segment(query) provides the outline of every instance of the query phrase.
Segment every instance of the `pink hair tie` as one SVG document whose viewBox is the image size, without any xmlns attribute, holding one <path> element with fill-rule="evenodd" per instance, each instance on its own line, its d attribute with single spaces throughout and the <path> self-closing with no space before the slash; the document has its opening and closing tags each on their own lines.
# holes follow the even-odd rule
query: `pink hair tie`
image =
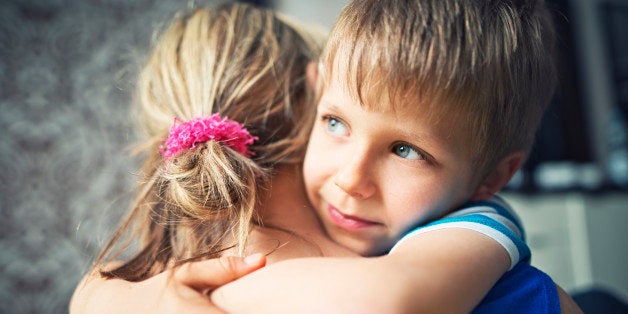
<svg viewBox="0 0 628 314">
<path fill-rule="evenodd" d="M 253 156 L 252 152 L 248 150 L 247 145 L 251 145 L 258 137 L 252 136 L 247 129 L 237 122 L 220 117 L 217 113 L 205 118 L 195 118 L 187 122 L 177 124 L 178 120 L 175 116 L 173 127 L 170 128 L 168 137 L 165 141 L 165 146 L 160 146 L 160 151 L 163 157 L 167 160 L 174 156 L 184 149 L 194 148 L 196 144 L 206 142 L 211 140 L 219 142 L 247 157 Z"/>
</svg>

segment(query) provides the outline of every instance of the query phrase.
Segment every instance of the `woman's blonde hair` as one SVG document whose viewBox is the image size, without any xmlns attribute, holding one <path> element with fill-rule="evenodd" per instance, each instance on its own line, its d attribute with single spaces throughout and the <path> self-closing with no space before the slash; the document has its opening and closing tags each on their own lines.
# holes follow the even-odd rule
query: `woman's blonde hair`
<svg viewBox="0 0 628 314">
<path fill-rule="evenodd" d="M 124 221 L 97 260 L 96 265 L 106 259 L 117 258 L 131 246 L 134 239 L 141 238 L 137 253 L 121 266 L 101 274 L 133 281 L 142 280 L 162 271 L 167 267 L 192 259 L 216 256 L 224 249 L 236 245 L 242 254 L 252 222 L 259 223 L 255 217 L 255 208 L 263 198 L 265 187 L 275 167 L 287 164 L 297 164 L 302 161 L 307 135 L 314 114 L 313 93 L 307 86 L 305 70 L 308 63 L 317 59 L 322 37 L 307 32 L 269 10 L 238 3 L 195 9 L 190 13 L 175 18 L 156 43 L 140 75 L 136 94 L 139 123 L 148 136 L 140 149 L 146 156 L 142 172 L 146 179 L 140 186 L 135 203 L 128 218 Z M 241 123 L 258 139 L 250 148 L 254 155 L 248 158 L 215 141 L 206 142 L 184 151 L 167 161 L 160 155 L 160 148 L 175 118 L 182 121 L 208 116 L 215 113 Z"/>
</svg>

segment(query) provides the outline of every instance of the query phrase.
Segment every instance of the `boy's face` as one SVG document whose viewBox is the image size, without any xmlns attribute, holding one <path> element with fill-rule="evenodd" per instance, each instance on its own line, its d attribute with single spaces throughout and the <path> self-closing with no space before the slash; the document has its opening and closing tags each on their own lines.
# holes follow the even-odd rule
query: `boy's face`
<svg viewBox="0 0 628 314">
<path fill-rule="evenodd" d="M 304 178 L 308 196 L 329 236 L 335 241 L 362 255 L 377 255 L 387 252 L 405 232 L 414 225 L 439 218 L 471 198 L 476 188 L 473 183 L 471 163 L 459 130 L 431 123 L 417 106 L 399 106 L 394 110 L 379 111 L 369 110 L 355 101 L 340 83 L 332 81 L 322 95 L 304 162 Z"/>
</svg>

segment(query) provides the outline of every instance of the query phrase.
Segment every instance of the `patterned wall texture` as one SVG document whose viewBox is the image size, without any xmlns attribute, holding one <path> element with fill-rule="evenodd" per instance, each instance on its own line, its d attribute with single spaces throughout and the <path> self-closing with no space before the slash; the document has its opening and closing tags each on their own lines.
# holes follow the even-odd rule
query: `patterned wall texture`
<svg viewBox="0 0 628 314">
<path fill-rule="evenodd" d="M 69 299 L 77 283 L 127 207 L 134 180 L 135 161 L 129 158 L 126 149 L 134 141 L 128 110 L 137 68 L 150 42 L 153 29 L 191 1 L 163 0 L 1 0 L 0 8 L 0 313 L 66 313 Z"/>
</svg>

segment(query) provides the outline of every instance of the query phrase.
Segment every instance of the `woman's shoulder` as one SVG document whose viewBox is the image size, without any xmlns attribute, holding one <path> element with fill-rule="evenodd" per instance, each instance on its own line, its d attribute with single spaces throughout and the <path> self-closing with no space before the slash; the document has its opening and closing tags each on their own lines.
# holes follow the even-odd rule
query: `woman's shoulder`
<svg viewBox="0 0 628 314">
<path fill-rule="evenodd" d="M 255 226 L 252 230 L 247 243 L 246 250 L 246 254 L 261 253 L 266 255 L 268 264 L 288 259 L 311 257 L 321 257 L 325 256 L 344 257 L 352 257 L 358 255 L 332 241 L 323 235 L 312 234 L 308 233 L 299 233 L 294 231 L 266 226 Z M 226 255 L 236 255 L 235 249 L 231 249 L 225 252 Z"/>
</svg>

